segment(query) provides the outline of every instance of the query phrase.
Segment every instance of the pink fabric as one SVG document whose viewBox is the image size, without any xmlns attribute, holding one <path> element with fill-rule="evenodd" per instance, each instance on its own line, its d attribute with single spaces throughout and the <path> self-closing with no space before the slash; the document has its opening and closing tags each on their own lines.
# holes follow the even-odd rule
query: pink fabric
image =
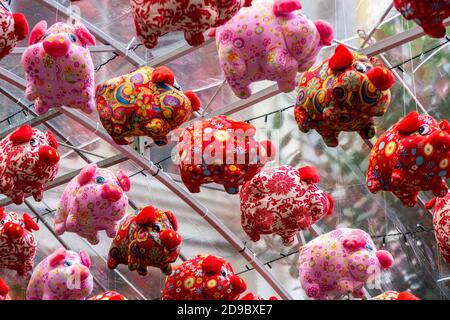
<svg viewBox="0 0 450 320">
<path fill-rule="evenodd" d="M 27 83 L 26 98 L 35 102 L 36 113 L 41 114 L 52 108 L 66 106 L 80 109 L 87 113 L 91 113 L 95 108 L 95 93 L 94 66 L 87 45 L 92 45 L 96 42 L 92 35 L 87 36 L 85 27 L 81 25 L 72 26 L 62 23 L 56 23 L 47 30 L 45 21 L 35 26 L 30 36 L 30 45 L 25 51 L 22 57 L 22 64 L 26 74 Z"/>
<path fill-rule="evenodd" d="M 329 43 L 333 33 L 332 28 L 329 24 L 322 21 L 319 23 L 321 33 L 317 28 L 316 24 L 307 18 L 298 10 L 288 13 L 275 15 L 274 10 L 274 3 L 278 8 L 295 9 L 292 5 L 282 6 L 282 2 L 293 2 L 287 1 L 262 0 L 253 3 L 251 7 L 241 9 L 232 19 L 222 26 L 216 29 L 216 41 L 219 53 L 220 62 L 228 82 L 237 96 L 241 98 L 247 98 L 252 94 L 249 85 L 253 82 L 261 80 L 269 80 L 276 81 L 281 91 L 288 92 L 295 90 L 295 80 L 297 72 L 307 71 L 314 63 L 319 51 L 325 43 Z"/>
</svg>

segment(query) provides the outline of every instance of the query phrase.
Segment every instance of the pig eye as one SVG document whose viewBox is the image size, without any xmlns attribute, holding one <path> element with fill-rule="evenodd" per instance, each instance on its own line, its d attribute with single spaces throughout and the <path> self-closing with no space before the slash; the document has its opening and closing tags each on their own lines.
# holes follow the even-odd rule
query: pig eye
<svg viewBox="0 0 450 320">
<path fill-rule="evenodd" d="M 373 249 L 373 247 L 371 245 L 367 244 L 366 244 L 365 248 L 370 251 L 374 250 Z"/>
<path fill-rule="evenodd" d="M 72 263 L 71 261 L 64 261 L 64 266 L 69 267 L 73 264 Z"/>
<path fill-rule="evenodd" d="M 96 183 L 101 184 L 105 183 L 105 178 L 101 176 L 98 176 L 96 179 Z"/>
<path fill-rule="evenodd" d="M 23 223 L 21 220 L 20 225 L 21 227 L 25 227 L 24 221 Z"/>
<path fill-rule="evenodd" d="M 39 143 L 36 139 L 32 138 L 30 142 L 30 144 L 33 148 L 34 147 L 38 146 Z"/>
<path fill-rule="evenodd" d="M 428 125 L 422 125 L 419 129 L 418 131 L 420 135 L 427 135 L 430 131 L 430 129 Z"/>
<path fill-rule="evenodd" d="M 223 277 L 227 277 L 228 275 L 228 273 L 226 269 L 224 268 L 222 268 L 221 271 L 221 273 Z"/>
<path fill-rule="evenodd" d="M 71 42 L 76 42 L 77 40 L 76 36 L 72 34 L 69 34 L 68 36 Z"/>
<path fill-rule="evenodd" d="M 161 226 L 158 224 L 157 224 L 153 226 L 153 230 L 156 232 L 160 232 L 161 230 Z"/>
<path fill-rule="evenodd" d="M 363 63 L 359 63 L 359 62 L 355 64 L 355 68 L 358 72 L 365 73 L 366 73 L 367 69 L 365 65 Z"/>
<path fill-rule="evenodd" d="M 0 223 L 0 225 L 3 225 L 7 222 L 5 220 L 1 220 Z"/>
<path fill-rule="evenodd" d="M 43 41 L 45 39 L 51 34 L 48 33 L 44 34 L 44 36 L 42 38 Z"/>
</svg>

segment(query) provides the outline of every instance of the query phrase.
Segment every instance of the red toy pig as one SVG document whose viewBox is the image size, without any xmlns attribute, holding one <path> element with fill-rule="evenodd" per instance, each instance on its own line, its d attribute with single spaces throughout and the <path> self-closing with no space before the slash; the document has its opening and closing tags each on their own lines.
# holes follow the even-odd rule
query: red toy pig
<svg viewBox="0 0 450 320">
<path fill-rule="evenodd" d="M 17 42 L 25 39 L 28 33 L 29 29 L 26 17 L 20 13 L 12 13 L 6 1 L 0 0 L 0 59 L 1 59 L 10 53 L 14 47 L 16 47 Z"/>
<path fill-rule="evenodd" d="M 434 227 L 436 240 L 440 251 L 444 259 L 448 263 L 450 263 L 450 192 L 445 197 L 439 198 L 434 198 L 430 201 L 426 203 L 426 208 L 429 209 L 434 208 L 432 215 L 433 215 L 433 225 Z"/>
</svg>

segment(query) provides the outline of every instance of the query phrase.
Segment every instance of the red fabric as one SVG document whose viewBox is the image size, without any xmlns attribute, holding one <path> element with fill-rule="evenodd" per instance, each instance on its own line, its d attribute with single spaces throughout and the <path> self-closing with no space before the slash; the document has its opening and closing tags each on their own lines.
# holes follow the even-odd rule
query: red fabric
<svg viewBox="0 0 450 320">
<path fill-rule="evenodd" d="M 23 14 L 19 13 L 13 13 L 8 10 L 3 6 L 0 6 L 0 59 L 4 58 L 7 55 L 14 49 L 19 41 L 23 40 L 27 36 L 28 32 L 28 23 L 26 18 Z M 4 3 L 5 7 L 8 5 Z"/>
<path fill-rule="evenodd" d="M 113 291 L 108 291 L 103 293 L 92 297 L 87 300 L 99 300 L 97 301 L 106 300 L 119 300 L 124 301 L 122 300 L 127 300 L 127 298 L 121 294 L 117 292 Z"/>
<path fill-rule="evenodd" d="M 173 85 L 175 81 L 175 77 L 173 71 L 168 68 L 164 66 L 161 66 L 154 69 L 152 76 L 152 82 L 157 83 L 166 83 L 170 85 Z"/>
<path fill-rule="evenodd" d="M 337 71 L 348 67 L 352 64 L 354 58 L 352 53 L 345 45 L 339 44 L 336 48 L 334 55 L 330 58 L 329 62 L 329 66 L 333 71 Z"/>
<path fill-rule="evenodd" d="M 13 13 L 13 15 L 15 26 L 15 33 L 17 36 L 18 40 L 22 40 L 26 38 L 28 34 L 29 30 L 29 26 L 26 18 L 23 14 L 19 13 Z"/>
<path fill-rule="evenodd" d="M 5 300 L 9 300 L 8 292 L 9 294 L 9 288 L 5 282 L 4 282 L 2 278 L 0 278 L 0 301 Z"/>
<path fill-rule="evenodd" d="M 393 74 L 387 70 L 383 68 L 379 67 L 376 67 L 369 71 L 367 75 L 370 81 L 374 84 L 376 88 L 383 91 L 389 89 L 394 85 L 395 81 Z"/>
<path fill-rule="evenodd" d="M 433 225 L 435 233 L 435 238 L 440 252 L 444 260 L 448 263 L 450 263 L 450 193 L 447 193 L 446 197 L 434 198 L 426 204 L 427 209 L 433 209 L 432 213 L 433 221 Z"/>
<path fill-rule="evenodd" d="M 10 140 L 15 144 L 20 144 L 25 143 L 30 141 L 32 137 L 32 128 L 28 125 L 24 125 L 14 131 L 10 136 Z"/>
</svg>

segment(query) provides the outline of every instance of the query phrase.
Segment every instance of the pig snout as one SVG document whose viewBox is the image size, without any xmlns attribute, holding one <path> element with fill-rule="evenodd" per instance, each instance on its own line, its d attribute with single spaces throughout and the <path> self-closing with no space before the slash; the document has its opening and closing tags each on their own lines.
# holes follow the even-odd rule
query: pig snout
<svg viewBox="0 0 450 320">
<path fill-rule="evenodd" d="M 241 278 L 238 276 L 234 275 L 230 277 L 230 282 L 232 286 L 232 291 L 235 293 L 240 294 L 246 291 L 247 287 L 246 282 Z"/>
<path fill-rule="evenodd" d="M 12 239 L 16 239 L 22 237 L 24 233 L 24 228 L 18 224 L 14 223 L 7 223 L 4 228 L 4 232 L 8 237 Z"/>
<path fill-rule="evenodd" d="M 387 269 L 388 269 L 393 265 L 394 261 L 394 259 L 392 255 L 387 251 L 383 250 L 380 250 L 376 252 L 376 254 L 377 258 L 382 268 Z"/>
<path fill-rule="evenodd" d="M 50 166 L 52 166 L 59 162 L 60 158 L 60 156 L 58 152 L 55 148 L 48 146 L 43 146 L 39 147 L 39 160 L 45 163 Z"/>
<path fill-rule="evenodd" d="M 161 232 L 160 237 L 161 240 L 165 247 L 170 250 L 176 248 L 181 242 L 181 238 L 179 234 L 176 231 L 172 230 L 165 230 Z"/>
<path fill-rule="evenodd" d="M 90 272 L 88 268 L 84 266 L 81 266 L 73 268 L 72 269 L 70 272 L 70 275 L 73 277 L 79 276 L 79 278 L 81 281 L 82 282 L 86 281 L 89 277 L 90 276 Z"/>
<path fill-rule="evenodd" d="M 102 198 L 112 202 L 116 202 L 120 200 L 122 197 L 122 191 L 118 186 L 111 184 L 104 184 L 102 188 L 102 192 L 101 194 Z"/>
<path fill-rule="evenodd" d="M 450 150 L 450 135 L 442 131 L 435 131 L 429 138 L 432 145 L 439 150 Z"/>
<path fill-rule="evenodd" d="M 55 58 L 57 58 L 65 56 L 69 51 L 71 44 L 67 36 L 57 35 L 53 36 L 51 36 L 46 39 L 43 43 L 43 47 L 46 53 Z"/>
</svg>

